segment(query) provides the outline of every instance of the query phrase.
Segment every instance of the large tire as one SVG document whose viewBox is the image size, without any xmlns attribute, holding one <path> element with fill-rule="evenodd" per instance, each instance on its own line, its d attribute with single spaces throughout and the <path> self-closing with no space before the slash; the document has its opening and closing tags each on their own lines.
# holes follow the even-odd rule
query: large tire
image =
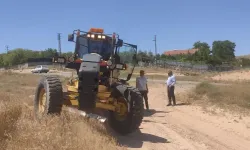
<svg viewBox="0 0 250 150">
<path fill-rule="evenodd" d="M 44 76 L 39 82 L 39 83 L 36 89 L 34 101 L 34 109 L 36 118 L 40 118 L 44 115 L 53 114 L 57 115 L 61 113 L 62 108 L 63 104 L 63 92 L 62 85 L 60 79 L 54 76 Z M 41 98 L 44 92 L 46 95 L 42 98 Z M 43 105 L 42 106 L 41 101 L 43 101 Z"/>
<path fill-rule="evenodd" d="M 119 99 L 123 99 L 127 100 L 125 101 L 128 107 L 129 105 L 130 110 L 126 116 L 127 117 L 123 120 L 118 120 L 115 116 L 116 112 L 110 112 L 109 121 L 111 128 L 122 135 L 125 135 L 130 133 L 133 132 L 138 129 L 142 122 L 144 114 L 144 108 L 143 99 L 138 89 L 132 87 L 127 85 L 117 85 L 113 92 L 115 93 L 113 96 Z"/>
</svg>

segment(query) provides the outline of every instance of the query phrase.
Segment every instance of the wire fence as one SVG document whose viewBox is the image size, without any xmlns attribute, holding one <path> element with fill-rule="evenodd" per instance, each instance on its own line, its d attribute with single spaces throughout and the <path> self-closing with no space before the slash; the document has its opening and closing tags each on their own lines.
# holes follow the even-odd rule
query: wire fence
<svg viewBox="0 0 250 150">
<path fill-rule="evenodd" d="M 221 72 L 223 71 L 238 70 L 243 68 L 239 66 L 239 67 L 228 64 L 217 65 L 215 66 L 210 65 L 202 63 L 194 63 L 188 62 L 172 61 L 168 60 L 159 60 L 155 63 L 145 62 L 140 61 L 137 66 L 147 68 L 160 68 L 176 70 L 190 71 L 201 72 Z M 5 68 L 0 68 L 1 69 L 18 69 L 33 68 L 38 65 L 44 65 L 53 66 L 53 68 L 59 68 L 63 67 L 58 64 L 53 64 L 51 61 L 45 60 L 41 61 L 30 61 L 26 63 L 13 66 Z"/>
<path fill-rule="evenodd" d="M 228 71 L 234 70 L 241 69 L 241 67 L 239 67 L 224 63 L 225 64 L 219 65 L 215 65 L 215 66 L 202 63 L 203 62 L 197 63 L 185 62 L 177 61 L 163 60 L 159 60 L 155 63 L 139 62 L 138 66 L 143 67 L 156 68 L 154 67 L 161 68 L 169 69 L 180 70 L 196 71 L 203 72 L 208 72 L 213 71 L 217 72 Z"/>
</svg>

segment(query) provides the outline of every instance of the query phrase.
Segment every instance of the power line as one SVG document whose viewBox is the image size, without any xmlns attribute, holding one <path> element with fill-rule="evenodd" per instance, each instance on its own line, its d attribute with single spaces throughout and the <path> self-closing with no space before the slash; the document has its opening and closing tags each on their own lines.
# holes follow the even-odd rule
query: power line
<svg viewBox="0 0 250 150">
<path fill-rule="evenodd" d="M 156 59 L 157 53 L 157 42 L 156 44 L 157 41 L 156 36 L 155 34 L 153 42 L 154 40 L 155 43 L 155 65 L 157 62 L 157 57 Z"/>
<path fill-rule="evenodd" d="M 61 56 L 61 33 L 58 33 L 58 46 L 59 56 Z"/>
</svg>

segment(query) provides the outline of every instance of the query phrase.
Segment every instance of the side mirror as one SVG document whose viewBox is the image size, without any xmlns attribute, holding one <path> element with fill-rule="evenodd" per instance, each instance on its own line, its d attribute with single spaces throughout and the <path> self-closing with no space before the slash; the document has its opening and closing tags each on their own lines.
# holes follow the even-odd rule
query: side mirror
<svg viewBox="0 0 250 150">
<path fill-rule="evenodd" d="M 123 45 L 123 40 L 119 39 L 117 43 L 118 48 L 119 47 L 122 47 Z"/>
<path fill-rule="evenodd" d="M 74 41 L 74 34 L 69 34 L 68 37 L 68 41 Z"/>
<path fill-rule="evenodd" d="M 126 82 L 127 81 L 129 81 L 131 79 L 132 75 L 133 74 L 128 74 Z"/>
</svg>

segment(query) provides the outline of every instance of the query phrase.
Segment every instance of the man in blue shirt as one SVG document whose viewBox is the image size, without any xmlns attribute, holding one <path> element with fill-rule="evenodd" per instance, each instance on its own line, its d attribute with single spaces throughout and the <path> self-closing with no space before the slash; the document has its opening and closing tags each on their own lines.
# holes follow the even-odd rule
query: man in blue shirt
<svg viewBox="0 0 250 150">
<path fill-rule="evenodd" d="M 171 104 L 171 98 L 173 101 L 173 105 L 176 105 L 175 95 L 174 93 L 175 85 L 176 81 L 175 76 L 174 76 L 172 71 L 169 71 L 168 74 L 168 80 L 166 82 L 167 86 L 168 96 L 169 102 L 167 106 L 170 106 Z"/>
</svg>

